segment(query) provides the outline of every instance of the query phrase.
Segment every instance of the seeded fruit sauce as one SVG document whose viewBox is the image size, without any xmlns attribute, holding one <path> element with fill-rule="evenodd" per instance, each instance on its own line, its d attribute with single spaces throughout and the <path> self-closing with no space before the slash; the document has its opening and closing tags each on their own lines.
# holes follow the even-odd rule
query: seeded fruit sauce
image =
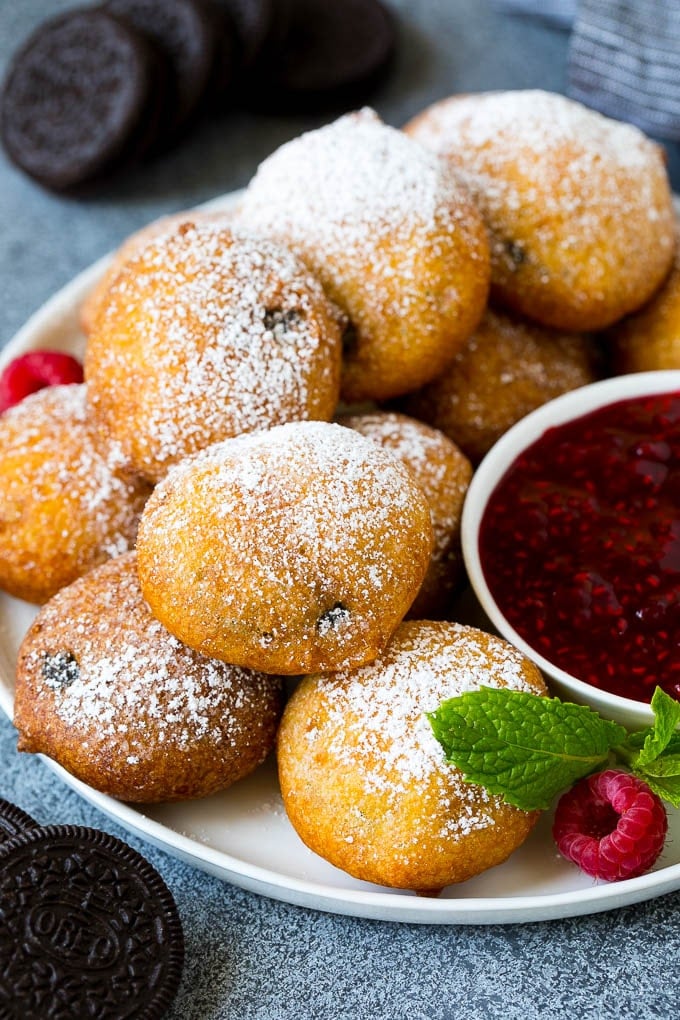
<svg viewBox="0 0 680 1020">
<path fill-rule="evenodd" d="M 618 695 L 648 703 L 656 685 L 680 700 L 680 391 L 620 401 L 547 431 L 515 460 L 492 494 L 480 525 L 479 550 L 483 572 L 493 597 L 519 635 L 549 661 L 579 679 Z"/>
</svg>

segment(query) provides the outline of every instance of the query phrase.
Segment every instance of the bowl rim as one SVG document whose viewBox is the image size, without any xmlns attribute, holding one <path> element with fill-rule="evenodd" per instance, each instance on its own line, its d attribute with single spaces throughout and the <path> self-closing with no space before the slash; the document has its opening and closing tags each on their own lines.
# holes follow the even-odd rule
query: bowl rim
<svg viewBox="0 0 680 1020">
<path fill-rule="evenodd" d="M 491 448 L 475 470 L 466 494 L 461 521 L 461 537 L 463 556 L 470 584 L 482 608 L 498 632 L 532 660 L 547 677 L 582 701 L 605 713 L 653 722 L 654 716 L 649 703 L 615 694 L 592 686 L 555 665 L 529 644 L 511 625 L 491 593 L 482 570 L 479 552 L 479 527 L 490 496 L 507 470 L 519 455 L 550 428 L 575 420 L 597 409 L 631 398 L 680 391 L 680 369 L 667 369 L 621 375 L 590 383 L 567 392 L 540 406 L 515 423 Z"/>
</svg>

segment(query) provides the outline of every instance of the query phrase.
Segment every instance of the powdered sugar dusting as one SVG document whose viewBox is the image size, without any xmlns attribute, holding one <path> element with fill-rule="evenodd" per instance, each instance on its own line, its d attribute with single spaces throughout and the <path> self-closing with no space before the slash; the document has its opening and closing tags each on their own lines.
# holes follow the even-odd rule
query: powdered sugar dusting
<svg viewBox="0 0 680 1020">
<path fill-rule="evenodd" d="M 173 233 L 182 223 L 191 222 L 195 223 L 207 222 L 217 226 L 230 224 L 234 215 L 234 209 L 229 208 L 215 210 L 197 209 L 168 214 L 146 224 L 125 239 L 115 253 L 109 267 L 85 299 L 80 310 L 81 325 L 86 336 L 92 331 L 101 310 L 106 307 L 109 291 L 122 268 L 149 242 Z"/>
<path fill-rule="evenodd" d="M 304 134 L 282 146 L 260 166 L 244 198 L 239 214 L 245 222 L 263 226 L 272 226 L 275 218 L 280 227 L 277 232 L 301 239 L 320 239 L 330 255 L 346 252 L 350 255 L 381 236 L 392 236 L 394 232 L 406 240 L 416 230 L 427 236 L 439 222 L 448 221 L 453 228 L 456 215 L 467 208 L 463 195 L 458 193 L 458 210 L 445 165 L 395 130 L 382 123 L 373 111 L 366 109 L 358 113 L 344 116 L 324 128 Z"/>
<path fill-rule="evenodd" d="M 270 654 L 289 654 L 296 666 L 287 672 L 306 672 L 307 655 L 332 648 L 335 666 L 365 650 L 366 642 L 389 634 L 405 610 L 404 599 L 415 594 L 429 554 L 431 539 L 428 504 L 405 467 L 373 442 L 337 424 L 300 421 L 214 445 L 175 467 L 157 488 L 147 506 L 140 531 L 139 545 L 142 579 L 170 574 L 163 590 L 163 604 L 180 623 L 187 613 L 196 614 L 210 633 L 216 627 L 209 617 L 214 613 L 223 634 L 238 625 L 240 634 L 252 626 L 251 639 Z M 172 548 L 172 568 L 163 563 Z M 186 541 L 173 540 L 186 534 Z"/>
<path fill-rule="evenodd" d="M 338 397 L 341 349 L 337 315 L 319 284 L 290 252 L 275 244 L 230 232 L 212 223 L 186 224 L 143 247 L 116 278 L 89 342 L 85 365 L 94 412 L 120 440 L 132 463 L 155 480 L 162 475 L 169 465 L 219 439 L 290 420 L 331 417 Z"/>
<path fill-rule="evenodd" d="M 642 302 L 667 269 L 673 246 L 671 196 L 660 148 L 634 126 L 614 121 L 562 96 L 535 90 L 456 96 L 433 105 L 405 127 L 409 135 L 437 153 L 448 157 L 473 194 L 491 230 L 493 256 L 505 273 L 521 275 L 535 261 L 537 282 L 542 268 L 544 285 L 562 283 L 573 306 L 588 308 L 593 301 L 611 300 L 610 287 L 620 291 L 618 317 Z M 591 323 L 593 328 L 605 325 L 605 320 Z"/>
<path fill-rule="evenodd" d="M 488 308 L 481 322 L 446 372 L 422 390 L 408 396 L 404 405 L 409 412 L 441 429 L 477 463 L 497 439 L 519 419 L 548 400 L 570 390 L 594 381 L 597 377 L 597 349 L 589 335 L 569 334 L 550 330 L 508 313 Z"/>
<path fill-rule="evenodd" d="M 207 743 L 216 748 L 231 747 L 237 752 L 254 736 L 241 728 L 252 723 L 251 713 L 271 712 L 276 703 L 281 681 L 201 656 L 172 637 L 150 613 L 140 594 L 134 553 L 100 568 L 97 582 L 86 579 L 60 593 L 41 611 L 39 631 L 23 657 L 22 674 L 30 679 L 32 699 L 47 701 L 75 740 L 78 733 L 93 747 L 113 747 L 131 766 L 147 759 L 150 748 L 163 743 L 168 754 L 191 751 L 198 743 Z M 66 649 L 76 662 L 76 678 L 66 685 L 44 669 L 46 649 Z"/>
<path fill-rule="evenodd" d="M 446 761 L 443 750 L 433 734 L 425 713 L 435 710 L 445 700 L 484 686 L 503 687 L 541 694 L 541 682 L 520 652 L 500 639 L 459 624 L 415 621 L 402 624 L 384 653 L 373 663 L 351 672 L 342 672 L 314 678 L 327 717 L 320 728 L 309 728 L 305 737 L 311 760 L 318 745 L 342 768 L 351 769 L 366 792 L 380 791 L 396 802 L 414 786 L 435 778 L 443 804 L 455 797 L 462 809 L 448 816 L 443 812 L 442 835 L 457 836 L 494 823 L 490 807 L 497 800 L 480 787 L 465 783 L 460 774 Z"/>
<path fill-rule="evenodd" d="M 451 256 L 452 237 L 461 237 L 455 265 L 460 273 L 476 262 L 486 265 L 488 253 L 475 210 L 446 163 L 384 123 L 370 110 L 362 110 L 284 144 L 260 166 L 245 195 L 238 215 L 248 227 L 291 244 L 311 266 L 360 331 L 360 342 L 366 334 L 374 341 L 381 329 L 381 320 L 411 316 L 428 305 L 441 316 L 443 284 L 438 256 L 447 251 L 447 303 L 455 307 L 457 284 Z"/>
<path fill-rule="evenodd" d="M 637 127 L 610 119 L 564 96 L 540 90 L 510 90 L 455 97 L 433 105 L 418 122 L 416 136 L 421 142 L 442 153 L 448 153 L 463 139 L 477 150 L 489 146 L 502 148 L 504 138 L 512 141 L 511 151 L 515 154 L 520 147 L 534 154 L 537 160 L 554 154 L 566 143 L 597 155 L 596 160 L 637 170 L 646 168 L 655 146 Z M 455 131 L 461 130 L 461 138 L 456 140 Z"/>
<path fill-rule="evenodd" d="M 346 562 L 348 572 L 369 534 L 400 531 L 409 512 L 414 494 L 413 483 L 403 467 L 387 455 L 375 450 L 374 444 L 339 425 L 312 422 L 295 423 L 244 436 L 211 447 L 178 465 L 167 479 L 159 485 L 149 511 L 152 516 L 157 500 L 164 511 L 164 528 L 171 530 L 182 526 L 184 506 L 178 502 L 176 514 L 168 510 L 164 495 L 193 480 L 206 465 L 216 469 L 210 476 L 212 503 L 226 521 L 236 512 L 244 514 L 249 526 L 242 533 L 235 528 L 226 538 L 231 544 L 237 536 L 245 543 L 231 552 L 253 568 L 274 576 L 279 559 L 285 570 L 286 584 L 295 584 L 307 556 L 322 544 L 335 562 Z M 382 590 L 393 581 L 389 562 L 376 551 L 375 559 L 368 564 L 363 583 Z M 259 532 L 254 534 L 250 523 L 259 522 Z"/>
<path fill-rule="evenodd" d="M 72 576 L 63 579 L 65 583 L 97 563 L 128 550 L 134 542 L 139 516 L 149 491 L 147 485 L 130 475 L 120 448 L 115 442 L 102 444 L 87 416 L 85 384 L 49 387 L 29 396 L 0 418 L 0 465 L 3 475 L 2 522 L 8 526 L 2 529 L 1 562 L 19 565 L 26 586 L 42 586 L 41 575 L 51 572 L 48 557 L 54 557 L 57 570 L 71 563 Z M 41 528 L 42 514 L 47 516 Z"/>
<path fill-rule="evenodd" d="M 442 432 L 404 415 L 392 412 L 375 412 L 347 416 L 340 419 L 340 423 L 356 430 L 391 452 L 408 467 L 430 504 L 435 543 L 432 560 L 439 560 L 449 549 L 453 534 L 459 531 L 463 501 L 472 475 L 472 467 L 463 453 Z"/>
</svg>

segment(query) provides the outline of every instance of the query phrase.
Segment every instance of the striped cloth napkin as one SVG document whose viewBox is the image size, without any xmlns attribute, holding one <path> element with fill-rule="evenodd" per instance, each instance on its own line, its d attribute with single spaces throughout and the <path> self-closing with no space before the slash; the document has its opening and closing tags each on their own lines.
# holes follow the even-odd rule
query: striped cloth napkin
<svg viewBox="0 0 680 1020">
<path fill-rule="evenodd" d="M 506 12 L 537 16 L 563 26 L 572 26 L 568 62 L 568 94 L 607 115 L 633 123 L 654 137 L 676 141 L 680 139 L 680 0 L 495 0 L 495 7 Z"/>
</svg>

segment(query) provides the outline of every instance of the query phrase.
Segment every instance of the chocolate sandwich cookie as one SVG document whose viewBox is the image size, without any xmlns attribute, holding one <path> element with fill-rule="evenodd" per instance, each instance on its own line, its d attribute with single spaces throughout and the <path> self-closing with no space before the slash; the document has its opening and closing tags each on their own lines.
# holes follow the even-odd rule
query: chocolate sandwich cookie
<svg viewBox="0 0 680 1020">
<path fill-rule="evenodd" d="M 140 854 L 113 836 L 94 829 L 72 826 L 49 826 L 22 833 L 0 848 L 0 1017 L 27 1020 L 65 1020 L 72 1017 L 96 1017 L 100 1020 L 154 1020 L 164 1016 L 176 993 L 181 976 L 184 952 L 182 929 L 174 900 L 160 875 Z"/>
<path fill-rule="evenodd" d="M 12 803 L 0 798 L 0 848 L 11 839 L 25 831 L 38 827 L 38 823 L 29 815 L 21 809 Z"/>
<path fill-rule="evenodd" d="M 224 9 L 215 2 L 210 2 L 205 9 L 211 21 L 211 33 L 214 43 L 214 54 L 213 63 L 204 95 L 203 105 L 209 111 L 222 108 L 229 93 L 234 80 L 239 58 L 236 35 L 233 22 Z"/>
<path fill-rule="evenodd" d="M 214 5 L 228 17 L 233 26 L 237 45 L 237 61 L 241 70 L 251 67 L 257 60 L 268 46 L 270 37 L 277 34 L 280 18 L 280 12 L 287 4 L 289 0 L 260 0 L 213 0 Z"/>
<path fill-rule="evenodd" d="M 169 97 L 172 93 L 170 69 L 167 60 L 157 47 L 141 37 L 145 44 L 149 54 L 149 63 L 151 71 L 151 88 L 145 106 L 144 114 L 140 120 L 137 131 L 132 135 L 123 159 L 119 161 L 117 169 L 123 169 L 128 165 L 134 165 L 156 155 L 164 143 L 167 132 Z"/>
<path fill-rule="evenodd" d="M 252 99 L 259 89 L 261 70 L 276 63 L 287 34 L 288 0 L 213 0 L 213 7 L 230 27 L 233 40 L 231 59 L 232 78 L 228 88 L 214 92 L 212 106 L 224 109 L 247 108 L 252 105 Z"/>
<path fill-rule="evenodd" d="M 388 69 L 395 49 L 396 29 L 393 14 L 378 0 L 285 0 L 287 17 L 286 36 L 275 57 L 269 55 L 266 65 L 258 61 L 253 78 L 253 100 L 259 108 L 293 112 L 348 107 L 362 102 Z"/>
<path fill-rule="evenodd" d="M 97 8 L 73 10 L 42 23 L 15 56 L 5 81 L 0 110 L 0 130 L 7 153 L 18 166 L 46 187 L 60 192 L 74 189 L 107 174 L 141 148 L 140 140 L 149 136 L 145 118 L 154 104 L 158 85 L 156 64 L 146 41 L 119 19 Z"/>
<path fill-rule="evenodd" d="M 144 34 L 163 54 L 168 62 L 170 87 L 166 109 L 166 128 L 168 137 L 175 136 L 180 129 L 186 126 L 199 107 L 206 91 L 214 65 L 217 42 L 209 11 L 200 0 L 105 0 L 104 9 L 129 23 L 136 30 Z"/>
</svg>

